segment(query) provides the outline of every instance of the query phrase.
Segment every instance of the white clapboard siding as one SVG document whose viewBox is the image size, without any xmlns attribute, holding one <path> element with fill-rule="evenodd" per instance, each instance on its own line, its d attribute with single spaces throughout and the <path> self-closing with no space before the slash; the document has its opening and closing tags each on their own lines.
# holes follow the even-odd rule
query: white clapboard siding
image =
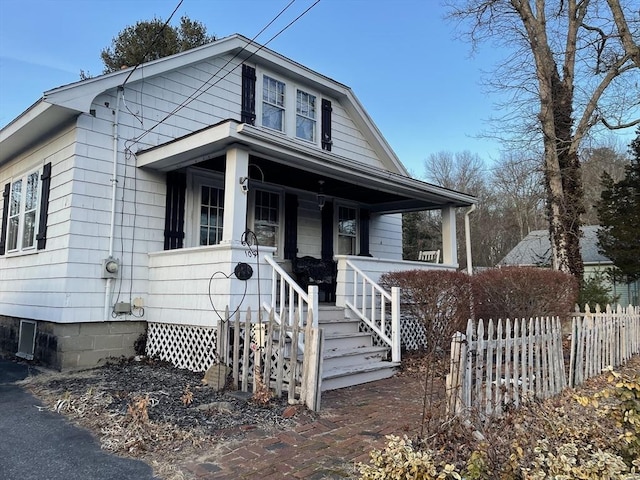
<svg viewBox="0 0 640 480">
<path fill-rule="evenodd" d="M 70 212 L 67 207 L 71 202 L 71 190 L 69 186 L 69 168 L 74 151 L 74 129 L 70 126 L 60 130 L 53 136 L 29 149 L 0 169 L 0 183 L 2 187 L 24 173 L 51 161 L 52 173 L 49 197 L 47 239 L 47 248 L 37 252 L 0 255 L 0 310 L 4 315 L 37 320 L 54 319 L 60 321 L 66 315 L 65 307 L 68 302 L 69 294 L 65 284 L 66 270 L 65 260 L 70 228 Z"/>
<path fill-rule="evenodd" d="M 588 379 L 599 374 L 607 367 L 615 368 L 623 364 L 633 355 L 640 353 L 640 307 L 629 306 L 624 308 L 619 305 L 615 309 L 608 304 L 603 312 L 598 305 L 592 313 L 589 305 L 585 305 L 585 313 L 575 312 L 572 319 L 571 348 L 569 379 L 570 386 L 578 386 Z"/>
<path fill-rule="evenodd" d="M 370 223 L 370 253 L 373 257 L 402 260 L 402 218 L 401 214 L 390 214 L 386 215 L 372 215 Z"/>
</svg>

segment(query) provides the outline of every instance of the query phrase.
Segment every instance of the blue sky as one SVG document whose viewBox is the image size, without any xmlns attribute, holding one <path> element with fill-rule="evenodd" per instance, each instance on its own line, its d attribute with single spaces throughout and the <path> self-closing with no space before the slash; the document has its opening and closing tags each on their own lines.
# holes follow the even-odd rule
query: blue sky
<svg viewBox="0 0 640 480">
<path fill-rule="evenodd" d="M 321 0 L 311 11 L 267 46 L 271 49 L 351 87 L 401 160 L 415 176 L 424 177 L 424 161 L 430 154 L 444 150 L 454 152 L 468 150 L 489 161 L 499 156 L 499 145 L 494 141 L 477 137 L 487 129 L 486 119 L 499 113 L 492 110 L 496 99 L 483 92 L 480 82 L 483 71 L 488 71 L 502 57 L 498 50 L 486 48 L 470 58 L 470 45 L 454 39 L 454 26 L 443 19 L 444 11 L 437 0 Z M 78 80 L 81 69 L 95 75 L 103 71 L 99 53 L 126 26 L 155 17 L 167 19 L 180 0 L 0 0 L 0 126 L 4 126 L 39 99 L 46 90 Z M 290 0 L 184 0 L 172 23 L 176 25 L 181 14 L 203 22 L 211 33 L 221 37 L 238 32 L 252 39 Z M 256 41 L 264 43 L 311 4 L 315 0 L 297 0 L 289 10 Z"/>
</svg>

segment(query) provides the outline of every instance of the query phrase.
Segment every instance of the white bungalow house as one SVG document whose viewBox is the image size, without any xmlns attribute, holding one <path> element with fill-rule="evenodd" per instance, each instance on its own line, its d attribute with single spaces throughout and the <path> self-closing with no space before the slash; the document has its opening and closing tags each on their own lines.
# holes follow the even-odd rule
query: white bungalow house
<svg viewBox="0 0 640 480">
<path fill-rule="evenodd" d="M 412 179 L 355 96 L 348 87 L 236 34 L 176 55 L 47 91 L 42 98 L 0 131 L 1 238 L 0 243 L 0 347 L 63 370 L 92 366 L 106 357 L 134 354 L 133 344 L 148 328 L 147 351 L 198 371 L 206 369 L 211 361 L 210 332 L 226 309 L 276 310 L 283 322 L 293 300 L 298 308 L 312 310 L 314 322 L 322 321 L 323 308 L 374 325 L 381 317 L 355 305 L 362 284 L 374 289 L 380 273 L 401 269 L 458 267 L 455 209 L 473 205 L 475 197 Z M 402 261 L 401 212 L 439 209 L 443 211 L 442 264 Z M 389 324 L 381 327 L 384 339 L 399 360 L 399 332 L 389 333 Z M 259 256 L 242 241 L 247 228 L 256 234 Z M 314 278 L 314 269 L 320 268 L 323 278 Z"/>
</svg>

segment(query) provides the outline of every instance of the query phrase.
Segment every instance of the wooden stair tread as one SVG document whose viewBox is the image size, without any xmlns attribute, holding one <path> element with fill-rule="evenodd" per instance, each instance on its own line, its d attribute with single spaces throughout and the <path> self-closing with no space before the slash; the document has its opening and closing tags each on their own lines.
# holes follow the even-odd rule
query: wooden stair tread
<svg viewBox="0 0 640 480">
<path fill-rule="evenodd" d="M 388 362 L 378 362 L 338 368 L 328 369 L 323 372 L 323 380 L 351 375 L 358 373 L 363 373 L 375 371 L 383 369 L 394 369 L 400 366 L 400 362 Z"/>
<path fill-rule="evenodd" d="M 347 357 L 348 356 L 370 353 L 388 352 L 388 347 L 380 346 L 372 346 L 370 347 L 363 347 L 347 349 L 337 349 L 325 350 L 323 353 L 323 358 Z"/>
</svg>

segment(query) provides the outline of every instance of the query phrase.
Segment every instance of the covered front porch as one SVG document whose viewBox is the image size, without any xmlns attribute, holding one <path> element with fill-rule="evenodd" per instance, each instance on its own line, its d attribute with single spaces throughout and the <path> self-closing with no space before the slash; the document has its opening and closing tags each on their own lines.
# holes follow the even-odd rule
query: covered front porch
<svg viewBox="0 0 640 480">
<path fill-rule="evenodd" d="M 343 320 L 355 323 L 357 333 L 370 332 L 372 345 L 384 345 L 395 365 L 400 359 L 400 313 L 397 292 L 384 292 L 377 284 L 380 274 L 391 271 L 418 269 L 458 269 L 455 209 L 474 205 L 474 197 L 413 179 L 403 174 L 401 168 L 383 164 L 372 165 L 314 148 L 250 125 L 229 120 L 137 154 L 137 167 L 165 172 L 167 176 L 165 251 L 149 252 L 149 290 L 147 316 L 149 322 L 210 328 L 225 320 L 225 309 L 275 312 L 277 323 L 291 322 L 295 315 L 318 326 L 322 304 L 330 304 L 343 312 L 326 327 L 334 328 Z M 402 260 L 402 212 L 440 210 L 442 215 L 442 263 Z M 317 259 L 335 265 L 335 280 L 328 290 L 317 282 L 305 280 L 303 289 L 293 267 L 302 258 Z M 354 151 L 367 145 L 353 145 Z"/>
</svg>

